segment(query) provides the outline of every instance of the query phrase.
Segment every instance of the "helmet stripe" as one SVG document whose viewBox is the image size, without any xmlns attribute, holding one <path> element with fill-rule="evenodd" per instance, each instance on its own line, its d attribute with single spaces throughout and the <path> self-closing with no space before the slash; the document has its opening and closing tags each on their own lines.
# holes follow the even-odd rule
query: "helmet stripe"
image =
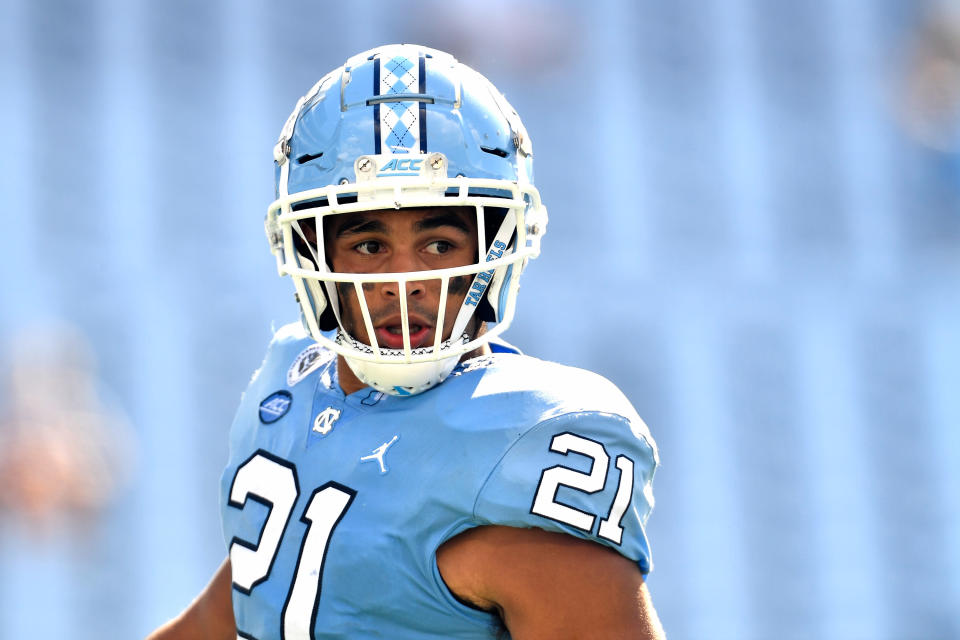
<svg viewBox="0 0 960 640">
<path fill-rule="evenodd" d="M 381 125 L 380 109 L 380 103 L 378 102 L 373 104 L 374 143 L 375 154 L 382 154 L 380 123 Z M 373 72 L 373 96 L 379 96 L 380 90 L 381 59 L 378 55 L 374 61 Z"/>
<path fill-rule="evenodd" d="M 426 128 L 427 124 L 426 111 L 426 101 L 422 100 L 419 103 L 419 149 L 422 154 L 427 154 L 427 133 Z M 426 96 L 426 83 L 425 56 L 422 51 L 419 55 L 418 73 L 419 77 L 419 93 Z"/>
<path fill-rule="evenodd" d="M 421 148 L 420 134 L 421 128 L 419 122 L 421 101 L 408 98 L 421 86 L 421 69 L 423 65 L 415 62 L 405 56 L 402 51 L 387 49 L 377 60 L 377 67 L 380 71 L 375 96 L 382 98 L 396 96 L 395 100 L 386 101 L 378 100 L 382 105 L 378 110 L 376 118 L 379 125 L 379 153 L 414 153 Z"/>
</svg>

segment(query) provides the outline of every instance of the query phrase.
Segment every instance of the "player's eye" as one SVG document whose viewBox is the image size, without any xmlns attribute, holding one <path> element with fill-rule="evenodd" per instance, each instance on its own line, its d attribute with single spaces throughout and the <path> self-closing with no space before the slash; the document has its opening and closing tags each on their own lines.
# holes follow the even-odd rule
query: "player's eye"
<svg viewBox="0 0 960 640">
<path fill-rule="evenodd" d="M 355 250 L 364 255 L 373 255 L 382 252 L 382 246 L 380 242 L 373 240 L 367 240 L 356 245 Z"/>
<path fill-rule="evenodd" d="M 429 243 L 426 247 L 426 252 L 439 255 L 449 252 L 453 247 L 453 244 L 446 240 L 437 240 Z"/>
</svg>

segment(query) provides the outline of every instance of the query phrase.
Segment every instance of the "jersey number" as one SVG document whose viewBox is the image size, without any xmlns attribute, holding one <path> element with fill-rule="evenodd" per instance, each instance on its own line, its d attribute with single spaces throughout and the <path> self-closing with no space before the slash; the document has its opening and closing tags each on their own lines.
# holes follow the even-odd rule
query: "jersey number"
<svg viewBox="0 0 960 640">
<path fill-rule="evenodd" d="M 257 544 L 234 537 L 229 550 L 234 588 L 249 596 L 254 587 L 268 578 L 299 493 L 296 471 L 292 464 L 263 451 L 259 451 L 237 469 L 230 493 L 229 506 L 242 509 L 249 499 L 265 505 L 269 510 Z M 330 481 L 313 492 L 300 519 L 307 527 L 301 546 L 292 583 L 282 611 L 282 637 L 287 640 L 312 638 L 322 584 L 323 565 L 332 532 L 343 517 L 356 495 L 354 490 Z"/>
<path fill-rule="evenodd" d="M 606 485 L 610 458 L 602 444 L 575 434 L 567 432 L 554 436 L 549 449 L 567 456 L 570 451 L 586 456 L 592 460 L 590 471 L 586 473 L 558 465 L 544 470 L 530 512 L 589 532 L 593 530 L 597 515 L 557 502 L 556 497 L 560 485 L 590 494 L 603 490 Z M 607 517 L 601 521 L 598 536 L 620 545 L 623 532 L 621 523 L 632 497 L 634 462 L 624 455 L 618 455 L 615 463 L 619 473 L 618 488 Z"/>
</svg>

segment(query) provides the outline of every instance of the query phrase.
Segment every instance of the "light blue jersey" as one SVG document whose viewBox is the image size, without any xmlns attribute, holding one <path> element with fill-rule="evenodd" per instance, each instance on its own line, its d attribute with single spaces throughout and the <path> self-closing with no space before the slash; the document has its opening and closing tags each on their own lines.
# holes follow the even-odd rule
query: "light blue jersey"
<svg viewBox="0 0 960 640">
<path fill-rule="evenodd" d="M 440 386 L 409 399 L 387 396 L 367 388 L 345 397 L 336 379 L 336 358 L 292 325 L 278 331 L 263 363 L 245 393 L 232 428 L 230 460 L 222 479 L 222 525 L 232 564 L 234 609 L 240 637 L 261 639 L 340 638 L 492 638 L 496 617 L 461 604 L 446 587 L 435 564 L 437 547 L 468 528 L 490 524 L 538 528 L 565 533 L 604 544 L 637 562 L 643 573 L 650 571 L 650 553 L 643 526 L 653 504 L 651 483 L 657 463 L 657 451 L 648 430 L 619 389 L 596 374 L 512 353 L 497 353 L 462 362 Z"/>
</svg>

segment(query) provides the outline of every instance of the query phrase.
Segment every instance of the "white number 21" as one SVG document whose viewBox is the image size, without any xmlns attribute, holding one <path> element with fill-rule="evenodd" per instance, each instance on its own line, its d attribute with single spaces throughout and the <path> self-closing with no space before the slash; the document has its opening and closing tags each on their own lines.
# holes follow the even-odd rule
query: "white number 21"
<svg viewBox="0 0 960 640">
<path fill-rule="evenodd" d="M 586 473 L 559 465 L 548 468 L 543 471 L 531 510 L 535 514 L 591 532 L 598 516 L 556 501 L 557 493 L 560 485 L 590 494 L 602 491 L 606 485 L 610 458 L 602 444 L 575 434 L 567 432 L 553 436 L 549 450 L 566 455 L 571 451 L 592 459 L 591 469 Z M 621 543 L 623 532 L 621 523 L 632 498 L 634 462 L 623 454 L 616 457 L 616 466 L 620 473 L 617 491 L 607 517 L 601 521 L 597 535 L 617 544 Z"/>
<path fill-rule="evenodd" d="M 238 468 L 230 493 L 229 506 L 242 509 L 249 499 L 265 505 L 269 510 L 257 544 L 234 537 L 229 549 L 234 587 L 248 596 L 254 587 L 268 578 L 299 493 L 296 471 L 292 464 L 263 451 L 259 451 Z M 296 564 L 297 568 L 282 613 L 283 636 L 286 640 L 313 638 L 313 623 L 319 601 L 324 561 L 331 534 L 351 504 L 356 492 L 339 484 L 331 482 L 316 489 L 307 503 L 300 521 L 307 525 Z"/>
</svg>

